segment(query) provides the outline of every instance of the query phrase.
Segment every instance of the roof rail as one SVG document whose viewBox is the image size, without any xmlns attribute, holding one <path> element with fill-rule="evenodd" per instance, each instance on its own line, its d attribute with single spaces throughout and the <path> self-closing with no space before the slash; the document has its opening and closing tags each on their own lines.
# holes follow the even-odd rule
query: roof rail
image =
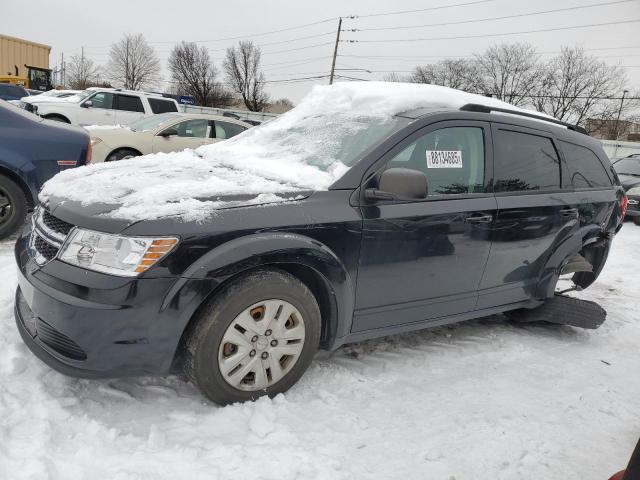
<svg viewBox="0 0 640 480">
<path fill-rule="evenodd" d="M 506 113 L 531 118 L 566 127 L 568 129 L 588 136 L 588 132 L 583 127 L 562 121 L 556 119 L 522 111 L 503 108 L 471 103 L 461 106 L 460 110 L 464 111 L 486 113 L 497 112 Z"/>
</svg>

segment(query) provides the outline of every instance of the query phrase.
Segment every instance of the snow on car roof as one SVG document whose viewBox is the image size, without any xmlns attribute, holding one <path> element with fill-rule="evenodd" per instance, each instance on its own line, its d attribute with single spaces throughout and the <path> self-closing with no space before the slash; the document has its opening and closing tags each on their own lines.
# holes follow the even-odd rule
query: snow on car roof
<svg viewBox="0 0 640 480">
<path fill-rule="evenodd" d="M 86 204 L 97 202 L 114 205 L 108 216 L 132 220 L 154 219 L 166 216 L 178 216 L 185 220 L 202 220 L 218 209 L 237 204 L 224 201 L 224 195 L 256 195 L 248 204 L 267 203 L 292 199 L 291 192 L 307 190 L 325 190 L 346 172 L 344 144 L 359 138 L 357 134 L 375 126 L 380 139 L 392 127 L 394 116 L 404 111 L 425 107 L 456 109 L 470 102 L 505 108 L 518 109 L 508 104 L 494 99 L 433 85 L 374 82 L 350 82 L 314 87 L 298 106 L 273 120 L 226 141 L 192 150 L 168 154 L 154 154 L 114 163 L 97 164 L 64 171 L 46 183 L 39 197 L 43 202 L 52 197 L 76 201 Z M 357 150 L 358 145 L 350 145 L 351 153 Z"/>
</svg>

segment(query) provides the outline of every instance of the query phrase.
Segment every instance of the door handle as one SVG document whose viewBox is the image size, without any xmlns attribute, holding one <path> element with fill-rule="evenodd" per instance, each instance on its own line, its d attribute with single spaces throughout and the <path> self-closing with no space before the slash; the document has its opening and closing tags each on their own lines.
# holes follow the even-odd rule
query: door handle
<svg viewBox="0 0 640 480">
<path fill-rule="evenodd" d="M 489 223 L 493 220 L 493 216 L 491 215 L 472 215 L 465 217 L 464 221 L 467 223 L 477 224 L 478 223 Z"/>
<path fill-rule="evenodd" d="M 560 214 L 564 217 L 577 217 L 578 215 L 578 209 L 576 208 L 565 208 L 560 210 Z"/>
</svg>

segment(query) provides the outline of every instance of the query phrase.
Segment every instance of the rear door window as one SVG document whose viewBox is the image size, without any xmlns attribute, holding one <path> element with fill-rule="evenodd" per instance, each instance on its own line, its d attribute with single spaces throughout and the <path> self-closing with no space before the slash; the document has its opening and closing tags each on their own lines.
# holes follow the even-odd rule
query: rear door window
<svg viewBox="0 0 640 480">
<path fill-rule="evenodd" d="M 136 112 L 144 113 L 144 108 L 141 100 L 138 96 L 124 95 L 119 94 L 117 97 L 116 109 L 118 110 Z"/>
<path fill-rule="evenodd" d="M 611 181 L 604 167 L 599 159 L 594 152 L 587 148 L 567 142 L 561 141 L 559 143 L 565 158 L 568 170 L 568 178 L 563 179 L 563 187 L 571 187 L 577 189 L 611 187 Z"/>
<path fill-rule="evenodd" d="M 151 107 L 152 112 L 156 114 L 171 112 L 177 112 L 178 110 L 176 106 L 175 102 L 169 100 L 165 100 L 154 98 L 148 98 L 149 103 Z"/>
<path fill-rule="evenodd" d="M 499 192 L 539 190 L 556 190 L 560 188 L 560 164 L 558 155 L 554 145 L 550 138 L 538 135 L 497 128 L 494 137 L 494 191 Z"/>
</svg>

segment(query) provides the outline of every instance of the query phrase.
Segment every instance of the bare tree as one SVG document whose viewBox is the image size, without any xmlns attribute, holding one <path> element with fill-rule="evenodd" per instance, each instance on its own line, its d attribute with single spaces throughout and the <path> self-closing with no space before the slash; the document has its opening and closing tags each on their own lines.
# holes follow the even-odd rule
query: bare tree
<svg viewBox="0 0 640 480">
<path fill-rule="evenodd" d="M 610 119 L 618 112 L 618 102 L 608 101 L 607 97 L 614 97 L 622 93 L 626 80 L 626 75 L 622 68 L 615 66 L 611 66 L 593 56 L 587 55 L 582 48 L 569 48 L 565 47 L 559 56 L 550 60 L 546 67 L 537 93 L 532 102 L 536 109 L 562 120 L 578 124 L 583 123 L 586 119 L 595 115 L 603 119 Z"/>
<path fill-rule="evenodd" d="M 466 91 L 473 91 L 478 83 L 478 73 L 474 62 L 463 59 L 446 59 L 439 62 L 422 66 L 416 66 L 408 80 L 414 83 L 421 83 L 439 85 Z"/>
<path fill-rule="evenodd" d="M 285 112 L 294 108 L 294 104 L 293 103 L 290 99 L 286 98 L 281 98 L 273 102 L 272 106 L 274 107 L 278 110 L 282 112 Z"/>
<path fill-rule="evenodd" d="M 198 47 L 194 42 L 182 42 L 174 47 L 168 60 L 168 67 L 175 85 L 177 92 L 193 96 L 198 105 L 213 107 L 223 107 L 229 105 L 233 99 L 231 93 L 226 91 L 220 83 L 216 81 L 217 72 L 206 47 Z"/>
<path fill-rule="evenodd" d="M 261 52 L 259 47 L 255 46 L 252 41 L 240 41 L 237 47 L 229 47 L 226 52 L 226 57 L 223 64 L 227 79 L 230 84 L 233 91 L 240 95 L 247 109 L 251 111 L 261 111 L 266 105 L 268 101 L 268 96 L 264 90 L 264 76 L 260 69 Z"/>
<path fill-rule="evenodd" d="M 98 78 L 100 74 L 100 68 L 94 64 L 92 60 L 82 55 L 72 55 L 66 65 L 66 78 L 68 86 L 72 89 L 83 90 L 98 83 Z"/>
<path fill-rule="evenodd" d="M 528 44 L 517 43 L 511 44 L 494 45 L 481 54 L 475 54 L 474 64 L 477 71 L 477 76 L 474 82 L 474 90 L 478 93 L 489 95 L 517 106 L 523 105 L 530 102 L 531 94 L 537 91 L 540 77 L 540 66 L 535 48 Z"/>
<path fill-rule="evenodd" d="M 128 89 L 135 90 L 154 86 L 160 79 L 160 63 L 154 50 L 149 45 L 142 34 L 135 35 L 126 35 L 118 42 L 111 46 L 107 68 L 109 76 L 115 85 Z"/>
</svg>

